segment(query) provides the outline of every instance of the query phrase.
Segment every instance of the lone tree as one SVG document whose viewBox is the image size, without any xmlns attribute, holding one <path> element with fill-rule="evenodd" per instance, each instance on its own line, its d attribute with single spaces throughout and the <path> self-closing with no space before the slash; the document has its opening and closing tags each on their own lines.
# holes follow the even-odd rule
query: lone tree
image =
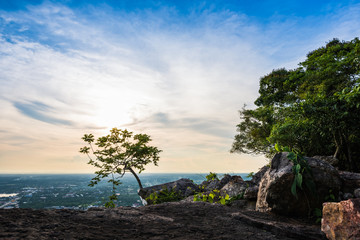
<svg viewBox="0 0 360 240">
<path fill-rule="evenodd" d="M 89 186 L 95 186 L 101 179 L 109 177 L 108 183 L 112 183 L 112 188 L 113 194 L 109 197 L 110 201 L 106 203 L 105 207 L 115 207 L 114 200 L 117 200 L 116 188 L 121 182 L 119 179 L 127 172 L 132 172 L 138 183 L 141 190 L 143 187 L 139 178 L 135 171 L 136 169 L 140 173 L 145 170 L 144 166 L 152 162 L 156 167 L 159 160 L 159 154 L 161 151 L 156 147 L 148 145 L 151 140 L 150 135 L 142 134 L 134 134 L 125 129 L 125 130 L 114 128 L 110 130 L 110 134 L 97 139 L 96 142 L 93 134 L 85 134 L 82 139 L 89 145 L 81 148 L 80 152 L 85 154 L 90 158 L 88 163 L 100 169 L 95 172 L 96 176 L 90 182 Z M 97 149 L 94 148 L 93 143 L 97 146 Z"/>
<path fill-rule="evenodd" d="M 307 156 L 322 155 L 332 155 L 339 159 L 339 168 L 343 170 L 360 171 L 360 43 L 360 39 L 356 38 L 350 41 L 341 41 L 337 39 L 333 39 L 324 46 L 309 53 L 305 61 L 300 63 L 298 69 L 288 70 L 283 68 L 274 70 L 260 79 L 259 97 L 255 101 L 256 109 L 241 109 L 240 114 L 242 120 L 237 126 L 238 133 L 235 137 L 231 151 L 233 152 L 272 155 L 276 143 L 282 146 L 288 146 L 292 149 L 297 149 Z"/>
</svg>

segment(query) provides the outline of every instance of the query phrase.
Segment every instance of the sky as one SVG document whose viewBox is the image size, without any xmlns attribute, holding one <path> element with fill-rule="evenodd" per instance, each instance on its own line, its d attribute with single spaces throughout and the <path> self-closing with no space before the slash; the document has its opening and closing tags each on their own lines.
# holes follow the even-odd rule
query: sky
<svg viewBox="0 0 360 240">
<path fill-rule="evenodd" d="M 347 41 L 360 36 L 360 1 L 341 0 L 317 1 L 244 0 L 240 1 L 132 0 L 111 0 L 107 1 L 73 0 L 49 1 L 37 0 L 0 1 L 0 173 L 90 173 L 94 171 L 85 155 L 79 154 L 79 149 L 85 145 L 81 138 L 86 133 L 92 133 L 97 137 L 105 135 L 114 127 L 151 135 L 152 144 L 162 150 L 158 167 L 148 165 L 145 172 L 234 173 L 256 171 L 267 163 L 266 157 L 229 153 L 240 120 L 238 111 L 246 104 L 250 109 L 258 95 L 259 78 L 278 68 L 296 69 L 298 63 L 305 59 L 307 53 L 322 46 L 334 38 Z"/>
</svg>

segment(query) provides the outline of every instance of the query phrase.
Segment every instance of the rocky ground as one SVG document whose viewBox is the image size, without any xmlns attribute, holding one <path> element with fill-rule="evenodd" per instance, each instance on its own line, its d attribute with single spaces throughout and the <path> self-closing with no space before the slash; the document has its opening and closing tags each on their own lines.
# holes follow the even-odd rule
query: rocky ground
<svg viewBox="0 0 360 240">
<path fill-rule="evenodd" d="M 200 202 L 174 202 L 137 208 L 125 207 L 113 209 L 91 209 L 87 211 L 61 210 L 4 209 L 0 209 L 0 239 L 152 239 L 198 239 L 259 239 L 263 240 L 284 239 L 326 239 L 320 230 L 320 226 L 303 221 L 253 211 L 239 210 L 238 208 Z"/>
</svg>

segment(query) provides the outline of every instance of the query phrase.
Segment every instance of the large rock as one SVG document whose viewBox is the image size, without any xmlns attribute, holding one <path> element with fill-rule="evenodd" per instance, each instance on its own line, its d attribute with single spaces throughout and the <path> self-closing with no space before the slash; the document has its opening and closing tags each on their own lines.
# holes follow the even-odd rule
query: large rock
<svg viewBox="0 0 360 240">
<path fill-rule="evenodd" d="M 185 197 L 190 195 L 190 192 L 194 192 L 198 190 L 198 185 L 195 184 L 192 180 L 184 178 L 183 178 L 176 181 L 166 183 L 149 187 L 141 189 L 138 193 L 142 200 L 144 205 L 146 205 L 150 203 L 150 202 L 145 200 L 152 194 L 152 193 L 162 191 L 160 190 L 166 189 L 169 191 L 175 191 L 179 193 L 185 198 Z"/>
<path fill-rule="evenodd" d="M 254 202 L 257 198 L 257 196 L 259 188 L 258 186 L 253 186 L 246 188 L 246 190 L 244 192 L 244 199 L 249 200 L 253 200 Z"/>
<path fill-rule="evenodd" d="M 360 188 L 358 188 L 354 190 L 354 195 L 356 198 L 360 198 Z"/>
<path fill-rule="evenodd" d="M 212 180 L 204 181 L 200 184 L 199 189 L 202 191 L 206 192 L 210 192 L 216 189 L 218 190 L 220 189 L 229 182 L 232 178 L 229 174 L 225 174 L 223 178 L 220 180 L 216 180 L 218 179 Z"/>
<path fill-rule="evenodd" d="M 292 169 L 294 163 L 287 158 L 288 153 L 277 153 L 271 161 L 271 165 L 262 178 L 261 182 L 260 182 L 256 205 L 256 210 L 264 212 L 269 211 L 285 215 L 307 216 L 310 210 L 310 209 L 321 208 L 324 201 L 331 191 L 336 197 L 337 197 L 341 184 L 339 175 L 337 170 L 332 166 L 330 164 L 319 159 L 311 158 L 305 158 L 313 173 L 313 180 L 316 186 L 316 194 L 312 193 L 305 188 L 302 190 L 298 189 L 297 191 L 298 199 L 291 193 L 291 189 L 294 179 L 294 175 Z"/>
<path fill-rule="evenodd" d="M 353 193 L 356 189 L 360 188 L 360 173 L 356 173 L 344 171 L 339 171 L 340 176 L 342 184 L 342 191 L 345 193 Z"/>
<path fill-rule="evenodd" d="M 241 176 L 232 176 L 230 181 L 224 186 L 221 188 L 221 192 L 225 193 L 229 195 L 229 197 L 234 197 L 239 195 L 243 195 L 245 191 L 249 186 L 249 183 L 243 180 Z"/>
<path fill-rule="evenodd" d="M 349 200 L 338 202 L 340 203 L 324 203 L 323 208 L 323 215 L 321 229 L 326 235 L 328 239 L 333 239 L 331 240 L 340 239 L 360 239 L 360 199 L 349 199 Z"/>
<path fill-rule="evenodd" d="M 334 167 L 337 168 L 339 165 L 339 161 L 336 157 L 332 156 L 315 156 L 311 157 L 314 158 L 322 160 L 328 163 Z"/>
<path fill-rule="evenodd" d="M 251 180 L 251 181 L 253 184 L 258 186 L 259 185 L 261 180 L 263 176 L 270 167 L 267 165 L 264 166 L 260 169 L 259 170 L 256 174 L 254 174 Z"/>
<path fill-rule="evenodd" d="M 221 190 L 225 193 L 232 197 L 240 195 L 246 200 L 251 201 L 256 201 L 257 196 L 259 187 L 258 187 L 261 179 L 265 173 L 269 168 L 269 166 L 263 166 L 257 173 L 253 175 L 252 179 L 249 181 L 245 181 L 240 177 L 242 176 L 235 176 L 231 177 L 231 179 Z"/>
</svg>

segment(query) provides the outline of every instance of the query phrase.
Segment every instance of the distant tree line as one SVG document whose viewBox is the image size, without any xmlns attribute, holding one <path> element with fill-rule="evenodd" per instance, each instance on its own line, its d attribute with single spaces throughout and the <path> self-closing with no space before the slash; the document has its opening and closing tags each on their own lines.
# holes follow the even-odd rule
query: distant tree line
<svg viewBox="0 0 360 240">
<path fill-rule="evenodd" d="M 360 167 L 360 82 L 359 78 L 360 70 L 360 40 L 356 38 L 350 41 L 341 41 L 335 38 L 329 42 L 325 46 L 308 53 L 306 60 L 300 63 L 298 68 L 290 70 L 283 68 L 274 70 L 270 73 L 260 78 L 259 97 L 255 100 L 256 109 L 247 109 L 245 105 L 240 111 L 241 121 L 237 126 L 238 133 L 235 137 L 232 147 L 231 152 L 263 154 L 269 157 L 275 152 L 274 147 L 276 143 L 283 146 L 288 146 L 299 151 L 308 156 L 321 155 L 332 155 L 339 159 L 339 168 L 344 170 L 359 171 Z"/>
</svg>

